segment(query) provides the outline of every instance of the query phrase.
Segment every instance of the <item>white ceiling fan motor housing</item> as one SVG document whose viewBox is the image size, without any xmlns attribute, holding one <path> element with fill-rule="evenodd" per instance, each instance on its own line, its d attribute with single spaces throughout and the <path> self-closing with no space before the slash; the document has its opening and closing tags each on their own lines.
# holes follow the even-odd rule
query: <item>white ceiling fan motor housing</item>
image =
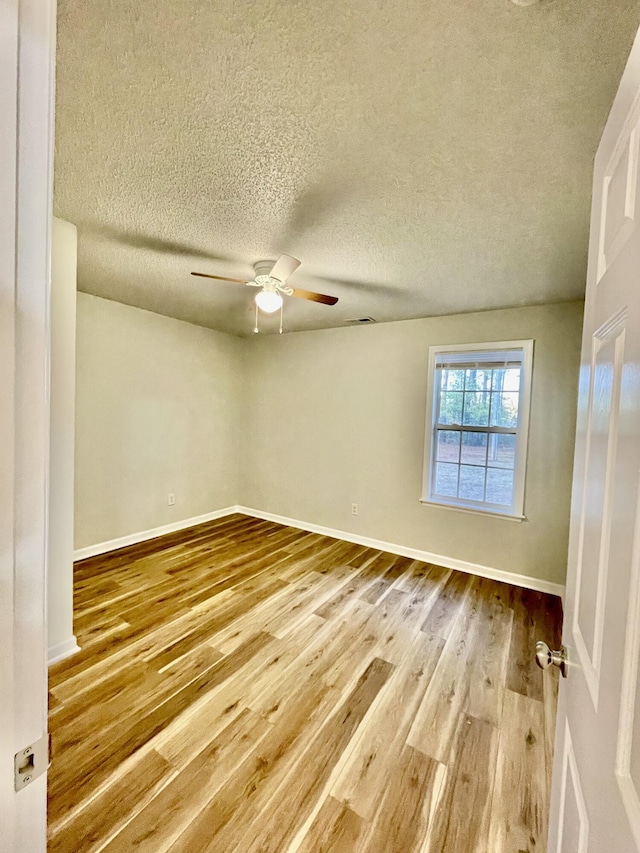
<svg viewBox="0 0 640 853">
<path fill-rule="evenodd" d="M 293 289 L 285 283 L 271 277 L 270 272 L 274 265 L 275 261 L 259 261 L 254 264 L 254 269 L 256 274 L 255 279 L 255 283 L 260 286 L 266 291 L 284 293 L 288 295 L 292 295 Z"/>
<path fill-rule="evenodd" d="M 263 277 L 268 277 L 276 262 L 272 260 L 263 260 L 255 263 L 254 265 L 255 277 L 256 281 L 259 281 Z"/>
</svg>

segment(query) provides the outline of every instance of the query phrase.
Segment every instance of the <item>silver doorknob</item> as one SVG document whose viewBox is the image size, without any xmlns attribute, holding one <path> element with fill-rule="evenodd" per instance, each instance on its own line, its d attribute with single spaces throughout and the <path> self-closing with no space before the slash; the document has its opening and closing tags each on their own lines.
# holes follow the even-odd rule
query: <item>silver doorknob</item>
<svg viewBox="0 0 640 853">
<path fill-rule="evenodd" d="M 538 641 L 536 644 L 536 661 L 539 667 L 544 670 L 551 666 L 555 666 L 559 667 L 563 677 L 567 678 L 567 672 L 568 658 L 564 647 L 557 651 L 552 651 L 544 641 Z"/>
</svg>

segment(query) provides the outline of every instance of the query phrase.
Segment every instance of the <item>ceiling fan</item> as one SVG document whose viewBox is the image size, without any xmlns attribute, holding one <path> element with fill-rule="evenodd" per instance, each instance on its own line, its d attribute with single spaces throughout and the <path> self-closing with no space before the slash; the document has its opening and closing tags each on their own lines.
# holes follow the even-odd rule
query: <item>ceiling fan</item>
<svg viewBox="0 0 640 853">
<path fill-rule="evenodd" d="M 270 261 L 259 261 L 254 266 L 255 278 L 250 281 L 196 272 L 191 272 L 192 275 L 223 281 L 233 282 L 260 288 L 255 297 L 256 311 L 256 326 L 254 331 L 258 332 L 257 321 L 258 308 L 265 313 L 273 313 L 283 307 L 283 295 L 291 296 L 328 305 L 335 305 L 339 298 L 331 296 L 294 288 L 287 284 L 288 279 L 300 265 L 300 261 L 284 253 L 276 262 Z"/>
</svg>

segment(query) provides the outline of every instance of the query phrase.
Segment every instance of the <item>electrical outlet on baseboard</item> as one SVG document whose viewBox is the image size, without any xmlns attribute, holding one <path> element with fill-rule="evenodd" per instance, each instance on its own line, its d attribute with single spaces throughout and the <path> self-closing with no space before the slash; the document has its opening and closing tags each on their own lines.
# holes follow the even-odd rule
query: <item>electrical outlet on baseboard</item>
<svg viewBox="0 0 640 853">
<path fill-rule="evenodd" d="M 175 494 L 173 493 L 169 493 L 168 498 L 168 505 L 170 506 L 174 506 L 175 504 Z"/>
<path fill-rule="evenodd" d="M 358 504 L 356 503 L 352 503 L 351 506 L 351 511 L 352 515 L 358 515 Z"/>
</svg>

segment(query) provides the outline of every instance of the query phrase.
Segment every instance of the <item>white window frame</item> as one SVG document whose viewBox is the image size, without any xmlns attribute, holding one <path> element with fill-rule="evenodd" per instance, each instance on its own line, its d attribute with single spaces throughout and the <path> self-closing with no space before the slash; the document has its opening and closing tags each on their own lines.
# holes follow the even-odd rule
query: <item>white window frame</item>
<svg viewBox="0 0 640 853">
<path fill-rule="evenodd" d="M 524 503 L 533 361 L 534 340 L 529 340 L 506 341 L 430 346 L 429 351 L 423 482 L 421 503 L 440 506 L 465 512 L 474 512 L 520 521 L 524 519 Z M 469 499 L 449 498 L 435 494 L 434 486 L 437 426 L 435 419 L 440 388 L 435 381 L 437 356 L 442 353 L 494 352 L 501 349 L 508 350 L 523 349 L 523 362 L 516 434 L 516 448 L 514 466 L 514 479 L 513 502 L 509 507 Z M 460 426 L 462 431 L 475 429 Z"/>
</svg>

